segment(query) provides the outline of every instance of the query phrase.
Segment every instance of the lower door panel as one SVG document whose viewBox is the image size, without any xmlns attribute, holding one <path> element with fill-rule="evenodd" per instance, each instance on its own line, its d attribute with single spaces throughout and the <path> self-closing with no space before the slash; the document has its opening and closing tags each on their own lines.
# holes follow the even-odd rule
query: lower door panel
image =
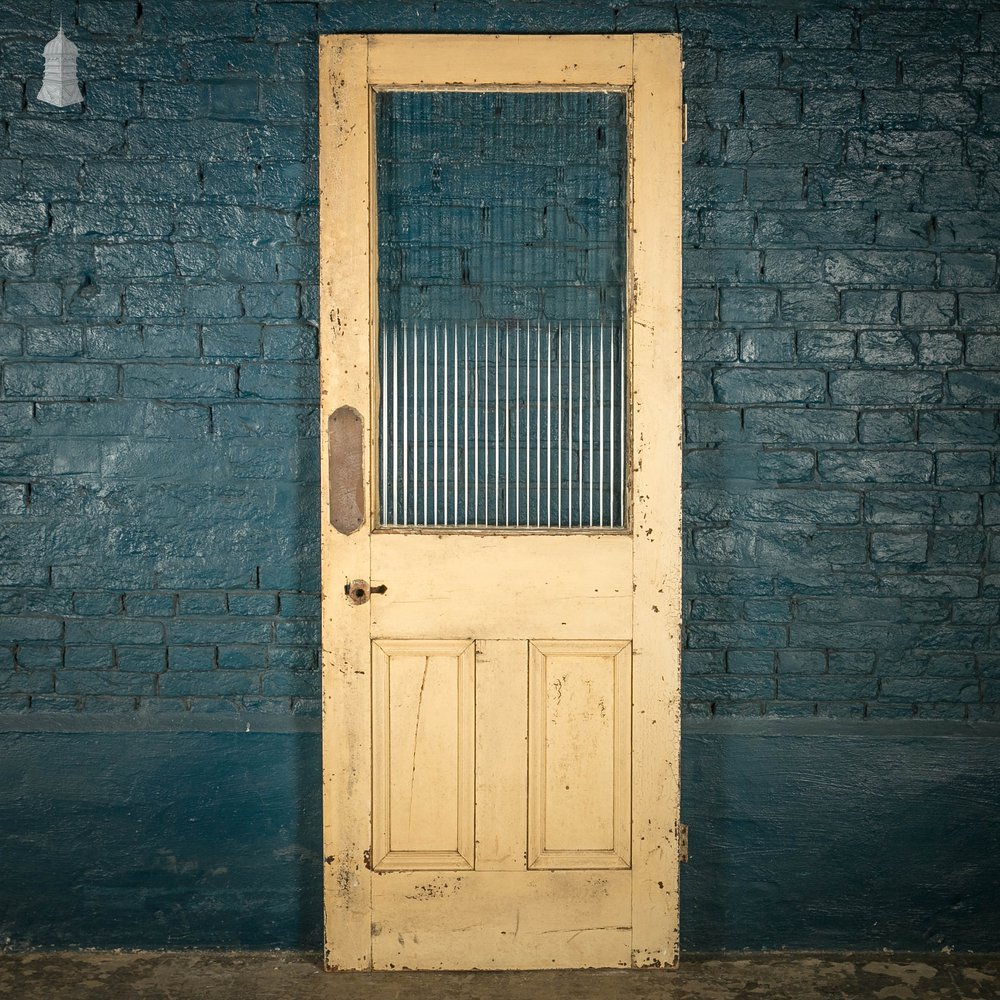
<svg viewBox="0 0 1000 1000">
<path fill-rule="evenodd" d="M 630 878 L 631 644 L 624 640 L 480 640 L 442 639 L 375 639 L 372 644 L 372 948 L 374 968 L 470 968 L 469 955 L 483 968 L 626 967 L 630 964 L 632 899 Z"/>
</svg>

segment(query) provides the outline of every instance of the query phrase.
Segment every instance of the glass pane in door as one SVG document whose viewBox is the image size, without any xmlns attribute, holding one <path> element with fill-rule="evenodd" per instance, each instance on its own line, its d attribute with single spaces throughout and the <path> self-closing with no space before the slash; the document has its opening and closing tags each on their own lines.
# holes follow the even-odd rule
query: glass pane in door
<svg viewBox="0 0 1000 1000">
<path fill-rule="evenodd" d="M 627 523 L 628 355 L 625 333 L 626 104 L 619 92 L 386 92 L 376 94 L 379 343 L 378 347 L 380 525 L 392 527 L 615 528 Z"/>
</svg>

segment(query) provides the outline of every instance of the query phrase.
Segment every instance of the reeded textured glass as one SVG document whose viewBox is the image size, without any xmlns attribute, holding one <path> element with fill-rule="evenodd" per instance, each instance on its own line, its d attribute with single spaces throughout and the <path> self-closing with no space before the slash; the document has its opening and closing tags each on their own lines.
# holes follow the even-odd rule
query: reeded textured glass
<svg viewBox="0 0 1000 1000">
<path fill-rule="evenodd" d="M 378 474 L 382 526 L 581 528 L 623 526 L 627 513 L 627 347 L 624 336 L 625 204 L 625 101 L 619 92 L 383 92 L 376 101 L 380 424 Z"/>
</svg>

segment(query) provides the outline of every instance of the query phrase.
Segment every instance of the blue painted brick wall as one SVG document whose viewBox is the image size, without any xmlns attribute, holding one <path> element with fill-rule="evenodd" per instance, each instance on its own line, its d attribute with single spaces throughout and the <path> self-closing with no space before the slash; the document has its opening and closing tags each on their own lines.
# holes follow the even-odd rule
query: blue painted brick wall
<svg viewBox="0 0 1000 1000">
<path fill-rule="evenodd" d="M 5 2 L 0 14 L 0 709 L 3 713 L 316 713 L 318 606 L 316 33 L 345 30 L 683 31 L 690 135 L 685 151 L 686 622 L 685 704 L 691 715 L 809 715 L 996 719 L 1000 710 L 1000 504 L 996 489 L 1000 347 L 997 277 L 1000 140 L 1000 7 L 976 2 L 627 3 L 405 2 Z M 86 104 L 61 111 L 36 102 L 44 45 L 61 17 L 79 49 Z"/>
<path fill-rule="evenodd" d="M 995 44 L 998 13 L 973 4 L 802 4 L 764 10 L 680 5 L 678 22 L 685 34 L 691 139 L 685 151 L 686 581 L 687 642 L 684 683 L 686 709 L 694 715 L 798 715 L 996 719 L 998 627 L 996 468 L 1000 382 L 996 253 L 1000 228 L 994 171 L 1000 159 L 1000 134 L 988 109 L 1000 77 Z"/>
<path fill-rule="evenodd" d="M 3 237 L 0 428 L 0 710 L 11 712 L 151 713 L 232 711 L 314 715 L 318 709 L 318 463 L 317 446 L 315 6 L 286 4 L 107 3 L 5 4 L 0 16 L 3 138 L 0 142 L 0 233 Z M 79 46 L 84 107 L 56 110 L 36 102 L 41 48 L 61 14 Z"/>
</svg>

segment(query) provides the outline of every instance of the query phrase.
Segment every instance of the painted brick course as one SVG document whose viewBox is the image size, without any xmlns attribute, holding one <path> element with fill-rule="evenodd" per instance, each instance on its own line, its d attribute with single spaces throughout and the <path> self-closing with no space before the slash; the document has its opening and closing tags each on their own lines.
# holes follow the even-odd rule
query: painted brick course
<svg viewBox="0 0 1000 1000">
<path fill-rule="evenodd" d="M 318 584 L 316 32 L 341 30 L 683 31 L 690 135 L 685 151 L 686 638 L 684 700 L 691 715 L 998 719 L 1000 504 L 997 499 L 1000 373 L 998 60 L 1000 12 L 993 4 L 904 0 L 894 4 L 547 3 L 146 3 L 6 4 L 0 16 L 0 691 L 4 712 L 178 712 L 317 713 Z M 60 13 L 79 48 L 86 105 L 61 111 L 36 103 L 42 52 Z"/>
</svg>

